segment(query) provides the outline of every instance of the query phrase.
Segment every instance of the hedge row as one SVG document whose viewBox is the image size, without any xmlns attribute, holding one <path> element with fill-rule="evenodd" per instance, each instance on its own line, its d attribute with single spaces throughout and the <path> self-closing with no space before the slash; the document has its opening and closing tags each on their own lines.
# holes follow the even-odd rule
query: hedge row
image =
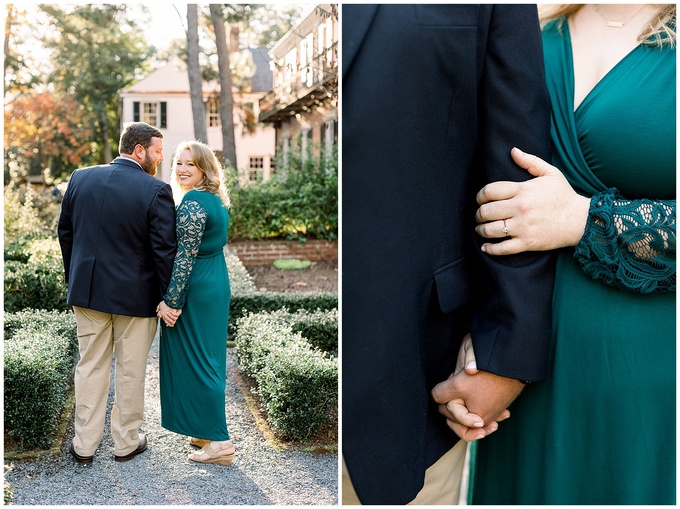
<svg viewBox="0 0 680 509">
<path fill-rule="evenodd" d="M 238 294 L 246 292 L 255 291 L 256 289 L 253 279 L 235 252 L 227 245 L 225 248 L 225 258 L 229 275 L 230 285 L 232 294 Z"/>
<path fill-rule="evenodd" d="M 312 312 L 304 310 L 300 310 L 296 313 L 282 314 L 282 319 L 290 323 L 293 332 L 301 334 L 311 345 L 321 350 L 329 353 L 337 357 L 338 351 L 338 312 L 336 308 L 328 311 L 317 310 Z"/>
<path fill-rule="evenodd" d="M 331 405 L 337 404 L 338 384 L 338 359 L 315 347 L 299 332 L 294 331 L 294 323 L 306 323 L 308 317 L 302 317 L 303 312 L 292 315 L 286 309 L 265 313 L 252 313 L 238 319 L 237 353 L 241 369 L 258 383 L 256 392 L 260 397 L 267 416 L 267 421 L 275 432 L 283 438 L 302 440 L 314 435 L 320 428 L 326 418 Z M 337 338 L 337 313 L 329 312 L 328 323 L 335 321 Z"/>
<path fill-rule="evenodd" d="M 36 309 L 65 311 L 69 308 L 66 302 L 67 290 L 62 267 L 56 268 L 50 264 L 25 262 L 11 260 L 5 262 L 4 293 L 4 308 L 6 312 L 15 312 L 25 309 Z"/>
<path fill-rule="evenodd" d="M 71 313 L 39 310 L 5 315 L 4 335 L 4 422 L 6 435 L 16 440 L 20 448 L 43 447 L 49 446 L 59 425 L 59 419 L 73 375 L 73 370 L 77 356 L 77 338 L 75 321 Z"/>
<path fill-rule="evenodd" d="M 279 292 L 247 291 L 242 293 L 232 293 L 229 315 L 229 337 L 237 336 L 238 319 L 251 313 L 266 312 L 272 312 L 285 308 L 292 312 L 300 310 L 318 310 L 325 311 L 338 310 L 338 298 L 337 293 L 325 292 Z"/>
</svg>

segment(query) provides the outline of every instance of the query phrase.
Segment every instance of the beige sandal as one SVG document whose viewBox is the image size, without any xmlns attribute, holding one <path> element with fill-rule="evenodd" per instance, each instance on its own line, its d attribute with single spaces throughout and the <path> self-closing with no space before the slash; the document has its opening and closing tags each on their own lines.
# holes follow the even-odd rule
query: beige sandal
<svg viewBox="0 0 680 509">
<path fill-rule="evenodd" d="M 235 452 L 235 448 L 230 440 L 221 442 L 211 441 L 200 450 L 189 454 L 189 459 L 196 462 L 205 463 L 214 463 L 227 466 L 231 464 L 234 458 Z M 226 454 L 221 454 L 222 452 L 231 450 L 233 452 Z"/>
<path fill-rule="evenodd" d="M 210 440 L 206 440 L 198 438 L 190 437 L 189 440 L 190 445 L 200 448 L 202 448 L 209 443 L 210 443 Z"/>
</svg>

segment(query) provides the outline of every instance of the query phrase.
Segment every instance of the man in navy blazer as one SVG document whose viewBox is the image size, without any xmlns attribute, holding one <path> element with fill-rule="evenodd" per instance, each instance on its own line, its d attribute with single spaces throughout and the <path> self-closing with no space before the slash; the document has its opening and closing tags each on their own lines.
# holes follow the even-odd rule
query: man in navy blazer
<svg viewBox="0 0 680 509">
<path fill-rule="evenodd" d="M 489 181 L 526 179 L 528 174 L 513 163 L 509 150 L 514 146 L 548 159 L 550 151 L 549 107 L 544 75 L 537 7 L 522 5 L 344 5 L 342 12 L 342 126 L 342 387 L 343 503 L 355 503 L 351 483 L 361 504 L 457 503 L 465 446 L 449 428 L 429 392 L 453 373 L 463 337 L 471 333 L 480 374 L 458 373 L 454 382 L 468 391 L 460 396 L 471 411 L 483 417 L 486 426 L 478 435 L 491 433 L 494 421 L 521 390 L 524 382 L 546 379 L 555 257 L 548 253 L 525 253 L 519 256 L 492 257 L 482 254 L 475 232 L 475 194 Z"/>
<path fill-rule="evenodd" d="M 103 435 L 109 388 L 111 359 L 115 351 L 115 398 L 111 416 L 111 430 L 116 461 L 126 461 L 145 450 L 147 445 L 146 437 L 138 432 L 143 421 L 144 385 L 148 352 L 157 329 L 156 307 L 169 283 L 176 250 L 175 209 L 170 185 L 154 177 L 159 162 L 163 160 L 163 135 L 159 130 L 143 122 L 125 124 L 119 143 L 120 156 L 109 164 L 76 170 L 72 175 L 62 202 L 58 231 L 68 288 L 67 303 L 73 307 L 77 323 L 80 357 L 75 374 L 75 434 L 70 450 L 77 463 L 90 464 Z"/>
</svg>

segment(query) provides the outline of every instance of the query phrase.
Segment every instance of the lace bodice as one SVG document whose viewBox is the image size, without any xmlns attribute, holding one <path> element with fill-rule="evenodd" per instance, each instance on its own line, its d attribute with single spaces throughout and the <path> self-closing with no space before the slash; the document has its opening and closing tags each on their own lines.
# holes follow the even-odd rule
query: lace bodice
<svg viewBox="0 0 680 509">
<path fill-rule="evenodd" d="M 575 258 L 588 275 L 607 284 L 634 292 L 645 293 L 675 291 L 676 215 L 676 200 L 653 201 L 645 199 L 635 200 L 625 200 L 616 189 L 613 188 L 592 197 L 585 232 L 574 253 Z"/>
<path fill-rule="evenodd" d="M 186 199 L 177 207 L 176 223 L 178 248 L 173 267 L 171 279 L 164 300 L 167 305 L 175 310 L 183 308 L 190 278 L 196 258 L 199 252 L 208 217 L 205 207 L 194 200 Z"/>
</svg>

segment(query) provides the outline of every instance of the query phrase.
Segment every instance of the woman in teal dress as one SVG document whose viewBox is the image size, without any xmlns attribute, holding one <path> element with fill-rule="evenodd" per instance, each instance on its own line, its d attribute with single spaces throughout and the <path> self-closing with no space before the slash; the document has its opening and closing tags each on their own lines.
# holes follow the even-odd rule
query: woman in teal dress
<svg viewBox="0 0 680 509">
<path fill-rule="evenodd" d="M 471 501 L 478 504 L 675 504 L 676 466 L 675 227 L 676 113 L 675 5 L 591 5 L 565 7 L 545 26 L 543 35 L 547 81 L 552 104 L 553 166 L 513 149 L 514 161 L 538 177 L 524 184 L 492 183 L 479 195 L 478 234 L 502 241 L 485 245 L 486 253 L 497 256 L 521 251 L 561 248 L 554 291 L 551 371 L 548 382 L 529 384 L 510 408 L 511 417 L 491 436 L 478 442 Z"/>
<path fill-rule="evenodd" d="M 192 461 L 230 465 L 236 452 L 228 432 L 225 413 L 226 360 L 227 323 L 230 300 L 230 286 L 224 254 L 229 220 L 227 209 L 229 202 L 222 176 L 222 168 L 211 149 L 197 140 L 180 143 L 174 155 L 171 182 L 177 198 L 181 197 L 176 218 L 178 247 L 169 288 L 158 308 L 158 316 L 162 318 L 159 362 L 160 372 L 161 423 L 164 428 L 189 436 L 190 443 L 202 449 L 189 455 Z"/>
</svg>

